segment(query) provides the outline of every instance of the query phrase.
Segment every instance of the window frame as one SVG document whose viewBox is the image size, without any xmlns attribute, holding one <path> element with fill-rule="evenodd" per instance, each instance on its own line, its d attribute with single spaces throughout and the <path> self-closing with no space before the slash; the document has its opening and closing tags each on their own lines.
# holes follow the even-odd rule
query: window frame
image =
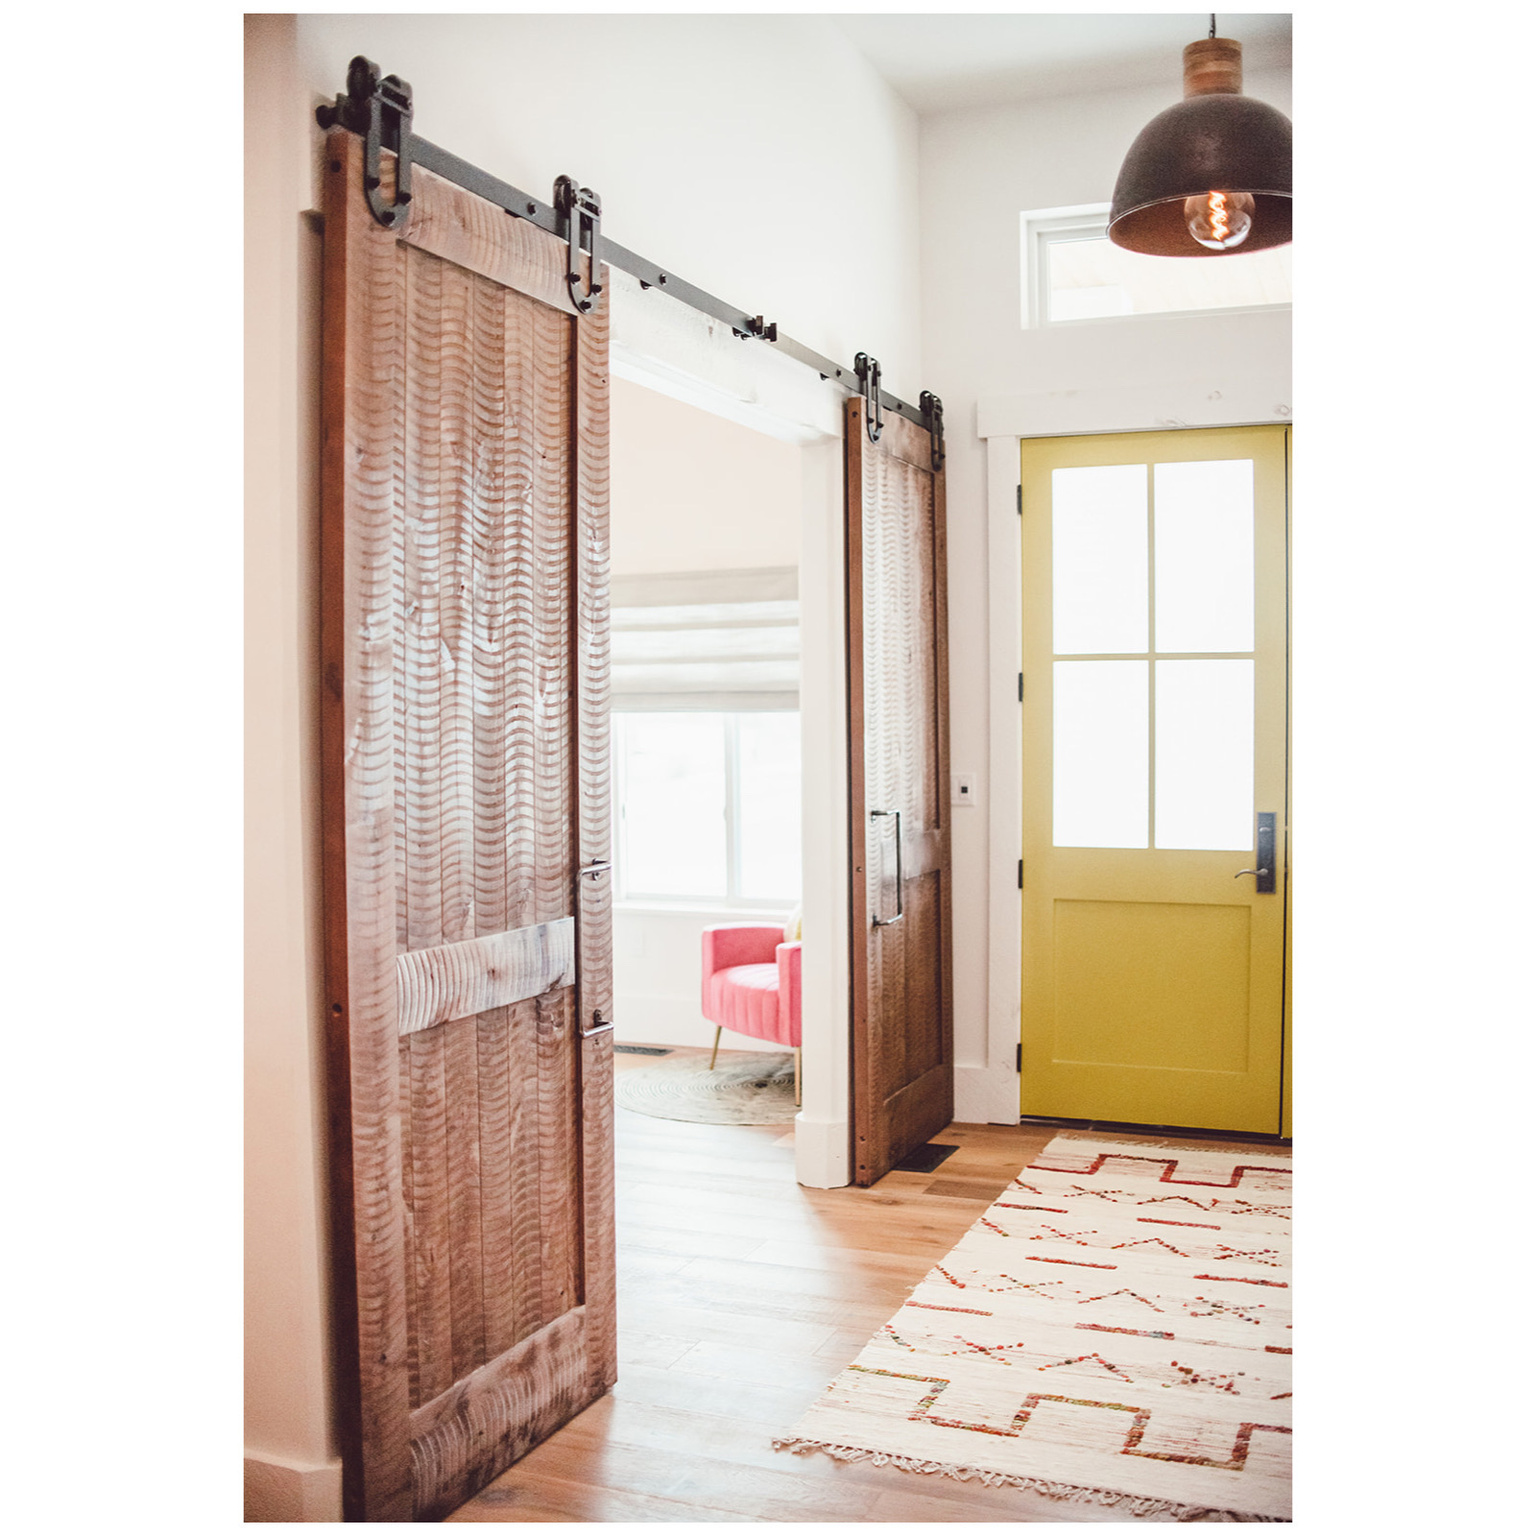
<svg viewBox="0 0 1536 1536">
<path fill-rule="evenodd" d="M 1049 245 L 1073 240 L 1107 238 L 1109 202 L 1022 211 L 1020 217 L 1021 328 L 1028 330 L 1066 328 L 1185 317 L 1194 318 L 1291 310 L 1292 302 L 1189 309 L 1174 309 L 1072 319 L 1050 319 Z"/>
<path fill-rule="evenodd" d="M 625 781 L 627 760 L 624 718 L 658 712 L 643 710 L 613 710 L 610 716 L 614 803 L 611 856 L 614 872 L 614 903 L 633 907 L 701 909 L 762 914 L 783 913 L 801 899 L 799 893 L 765 899 L 741 895 L 740 753 L 739 710 L 675 711 L 713 715 L 723 720 L 722 749 L 724 755 L 726 887 L 725 894 L 677 893 L 653 893 L 633 888 L 629 885 L 625 827 L 627 798 Z M 801 715 L 800 710 L 773 710 L 766 713 Z"/>
</svg>

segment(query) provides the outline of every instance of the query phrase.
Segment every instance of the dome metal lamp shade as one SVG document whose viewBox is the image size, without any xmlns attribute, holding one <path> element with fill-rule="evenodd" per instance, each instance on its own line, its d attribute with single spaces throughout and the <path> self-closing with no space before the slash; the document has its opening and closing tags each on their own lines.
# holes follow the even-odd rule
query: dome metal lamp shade
<svg viewBox="0 0 1536 1536">
<path fill-rule="evenodd" d="M 1191 44 L 1184 51 L 1185 99 L 1152 119 L 1135 139 L 1124 160 L 1115 187 L 1108 224 L 1109 240 L 1124 248 L 1153 256 L 1201 257 L 1244 254 L 1291 241 L 1291 122 L 1274 107 L 1242 95 L 1242 50 L 1239 42 L 1214 36 Z M 1219 221 L 1216 238 L 1203 240 L 1192 233 L 1191 222 L 1207 205 L 1218 221 L 1235 220 L 1238 232 L 1220 245 L 1228 225 Z"/>
</svg>

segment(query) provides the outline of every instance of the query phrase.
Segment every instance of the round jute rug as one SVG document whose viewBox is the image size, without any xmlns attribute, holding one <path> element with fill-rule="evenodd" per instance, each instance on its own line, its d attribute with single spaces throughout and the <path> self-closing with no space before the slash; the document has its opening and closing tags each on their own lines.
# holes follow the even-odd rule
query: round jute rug
<svg viewBox="0 0 1536 1536">
<path fill-rule="evenodd" d="M 615 1095 L 619 1107 L 659 1118 L 709 1124 L 767 1125 L 789 1124 L 795 1119 L 793 1055 L 789 1053 L 721 1052 L 714 1071 L 709 1071 L 709 1051 L 679 1048 L 671 1055 L 623 1067 L 615 1076 Z"/>
</svg>

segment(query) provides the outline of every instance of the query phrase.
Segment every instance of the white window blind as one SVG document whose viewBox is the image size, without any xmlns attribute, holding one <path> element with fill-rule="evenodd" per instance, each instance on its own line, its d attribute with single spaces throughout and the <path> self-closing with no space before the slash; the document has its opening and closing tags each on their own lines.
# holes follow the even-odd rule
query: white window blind
<svg viewBox="0 0 1536 1536">
<path fill-rule="evenodd" d="M 784 568 L 615 577 L 611 589 L 612 651 L 612 708 L 616 711 L 798 711 L 799 639 L 797 570 Z"/>
</svg>

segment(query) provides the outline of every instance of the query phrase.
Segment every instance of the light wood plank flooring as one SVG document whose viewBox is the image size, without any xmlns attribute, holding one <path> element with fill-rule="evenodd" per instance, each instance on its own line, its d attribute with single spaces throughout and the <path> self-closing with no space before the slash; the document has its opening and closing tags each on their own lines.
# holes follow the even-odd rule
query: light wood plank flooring
<svg viewBox="0 0 1536 1536">
<path fill-rule="evenodd" d="M 656 1119 L 617 1111 L 620 1379 L 614 1389 L 448 1518 L 454 1521 L 565 1522 L 643 1521 L 856 1522 L 1121 1521 L 1125 1518 L 1099 1505 L 1061 1503 L 1030 1492 L 774 1450 L 771 1439 L 792 1429 L 802 1412 L 1055 1132 L 1055 1128 L 954 1125 L 934 1139 L 960 1148 L 932 1174 L 892 1173 L 871 1189 L 809 1190 L 794 1182 L 792 1127 L 707 1126 Z M 619 1054 L 620 1071 L 647 1059 Z"/>
</svg>

